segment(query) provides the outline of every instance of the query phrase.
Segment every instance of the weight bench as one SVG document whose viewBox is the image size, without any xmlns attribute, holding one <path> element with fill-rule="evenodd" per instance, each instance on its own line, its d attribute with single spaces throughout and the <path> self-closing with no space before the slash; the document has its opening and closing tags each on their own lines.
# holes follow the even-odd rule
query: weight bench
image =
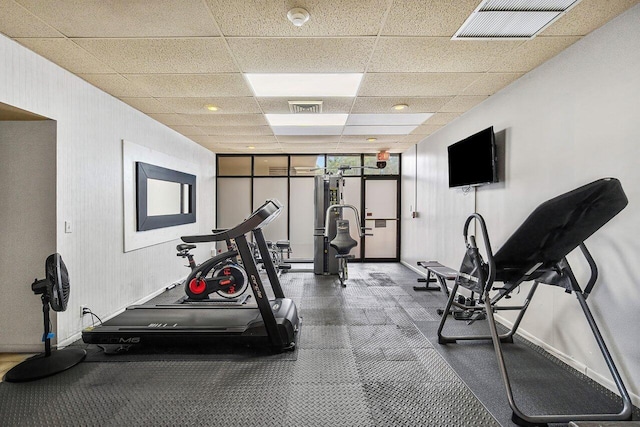
<svg viewBox="0 0 640 427">
<path fill-rule="evenodd" d="M 611 421 L 631 419 L 632 407 L 631 400 L 586 301 L 596 282 L 598 274 L 596 263 L 583 242 L 627 206 L 628 201 L 619 181 L 613 178 L 604 178 L 583 186 L 549 200 L 536 208 L 494 256 L 492 251 L 485 222 L 481 215 L 475 213 L 469 216 L 464 224 L 463 235 L 467 249 L 458 276 L 450 293 L 444 312 L 448 312 L 453 306 L 486 314 L 491 335 L 445 336 L 442 332 L 448 316 L 442 316 L 438 330 L 438 342 L 442 344 L 453 343 L 459 340 L 492 340 L 502 378 L 512 412 L 512 420 L 519 425 L 545 425 L 549 423 L 566 423 L 570 421 Z M 519 325 L 539 284 L 559 286 L 576 296 L 622 399 L 622 409 L 615 414 L 526 415 L 516 405 L 502 351 L 502 343 L 511 343 Z M 578 247 L 590 268 L 592 274 L 582 290 L 566 258 L 569 253 Z M 498 334 L 494 313 L 500 310 L 514 310 L 519 312 L 511 330 L 504 334 Z M 534 282 L 522 305 L 518 306 L 497 305 L 521 284 L 528 281 Z M 482 305 L 470 306 L 454 301 L 459 285 L 479 295 Z M 480 226 L 477 234 L 483 238 L 485 261 L 476 243 L 476 236 L 469 233 L 469 225 L 475 221 Z M 501 282 L 504 286 L 493 288 L 494 282 Z M 489 291 L 497 291 L 492 298 Z"/>
<path fill-rule="evenodd" d="M 425 287 L 417 286 L 412 287 L 416 291 L 432 291 L 441 290 L 445 295 L 449 296 L 449 290 L 445 280 L 455 280 L 458 275 L 457 271 L 443 265 L 436 261 L 418 261 L 417 265 L 427 270 L 427 278 L 418 278 L 418 282 L 425 282 Z M 428 283 L 438 282 L 439 287 L 430 287 Z"/>
</svg>

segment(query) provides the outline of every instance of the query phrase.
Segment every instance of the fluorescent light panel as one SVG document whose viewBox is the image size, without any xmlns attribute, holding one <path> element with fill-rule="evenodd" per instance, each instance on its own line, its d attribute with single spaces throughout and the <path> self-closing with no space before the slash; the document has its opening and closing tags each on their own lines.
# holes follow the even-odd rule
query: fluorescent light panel
<svg viewBox="0 0 640 427">
<path fill-rule="evenodd" d="M 272 130 L 275 135 L 306 135 L 310 136 L 319 135 L 341 135 L 343 130 L 344 126 L 272 126 Z"/>
<path fill-rule="evenodd" d="M 570 8 L 578 0 L 487 0 L 480 6 L 479 11 L 554 11 L 561 12 Z"/>
<path fill-rule="evenodd" d="M 417 125 L 421 124 L 434 114 L 430 113 L 392 113 L 390 114 L 350 114 L 346 123 L 348 125 Z"/>
<path fill-rule="evenodd" d="M 364 74 L 360 73 L 334 73 L 330 74 L 308 73 L 271 73 L 269 74 L 257 73 L 245 74 L 246 78 L 253 90 L 255 97 L 355 97 Z"/>
<path fill-rule="evenodd" d="M 347 120 L 348 114 L 310 114 L 301 113 L 299 114 L 264 114 L 268 122 L 272 127 L 277 126 L 343 126 Z"/>
</svg>

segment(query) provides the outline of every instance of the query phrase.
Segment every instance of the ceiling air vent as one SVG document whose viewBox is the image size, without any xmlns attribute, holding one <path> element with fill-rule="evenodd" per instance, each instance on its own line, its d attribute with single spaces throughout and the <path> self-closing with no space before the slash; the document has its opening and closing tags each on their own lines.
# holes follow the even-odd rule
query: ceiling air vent
<svg viewBox="0 0 640 427">
<path fill-rule="evenodd" d="M 290 112 L 294 114 L 303 113 L 322 113 L 322 107 L 323 101 L 288 101 L 289 105 Z"/>
<path fill-rule="evenodd" d="M 538 33 L 552 23 L 577 4 L 581 0 L 484 0 L 465 22 L 451 39 L 512 39 L 533 38 Z"/>
</svg>

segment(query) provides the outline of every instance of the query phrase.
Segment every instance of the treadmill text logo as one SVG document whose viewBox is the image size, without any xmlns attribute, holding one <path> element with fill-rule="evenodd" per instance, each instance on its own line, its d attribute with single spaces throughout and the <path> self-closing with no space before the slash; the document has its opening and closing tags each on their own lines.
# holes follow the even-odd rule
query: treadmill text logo
<svg viewBox="0 0 640 427">
<path fill-rule="evenodd" d="M 150 328 L 163 328 L 172 327 L 174 328 L 178 326 L 178 323 L 171 325 L 164 323 L 152 323 L 147 326 Z"/>
<path fill-rule="evenodd" d="M 118 341 L 119 344 L 135 344 L 140 343 L 140 338 L 138 337 L 134 337 L 130 338 L 119 338 Z"/>
<path fill-rule="evenodd" d="M 255 291 L 255 293 L 257 298 L 262 299 L 263 297 L 259 287 L 257 283 L 256 277 L 253 275 L 251 275 L 252 288 L 253 287 Z"/>
</svg>

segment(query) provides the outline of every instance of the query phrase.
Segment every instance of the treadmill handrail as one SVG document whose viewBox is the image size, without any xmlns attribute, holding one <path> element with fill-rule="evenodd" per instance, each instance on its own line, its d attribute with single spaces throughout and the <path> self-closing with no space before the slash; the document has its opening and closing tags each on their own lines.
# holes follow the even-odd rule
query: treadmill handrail
<svg viewBox="0 0 640 427">
<path fill-rule="evenodd" d="M 244 221 L 235 227 L 208 235 L 181 236 L 181 240 L 187 243 L 198 243 L 220 241 L 224 241 L 229 239 L 233 239 L 265 226 L 275 219 L 281 212 L 283 205 L 276 199 L 270 199 L 257 209 Z"/>
</svg>

